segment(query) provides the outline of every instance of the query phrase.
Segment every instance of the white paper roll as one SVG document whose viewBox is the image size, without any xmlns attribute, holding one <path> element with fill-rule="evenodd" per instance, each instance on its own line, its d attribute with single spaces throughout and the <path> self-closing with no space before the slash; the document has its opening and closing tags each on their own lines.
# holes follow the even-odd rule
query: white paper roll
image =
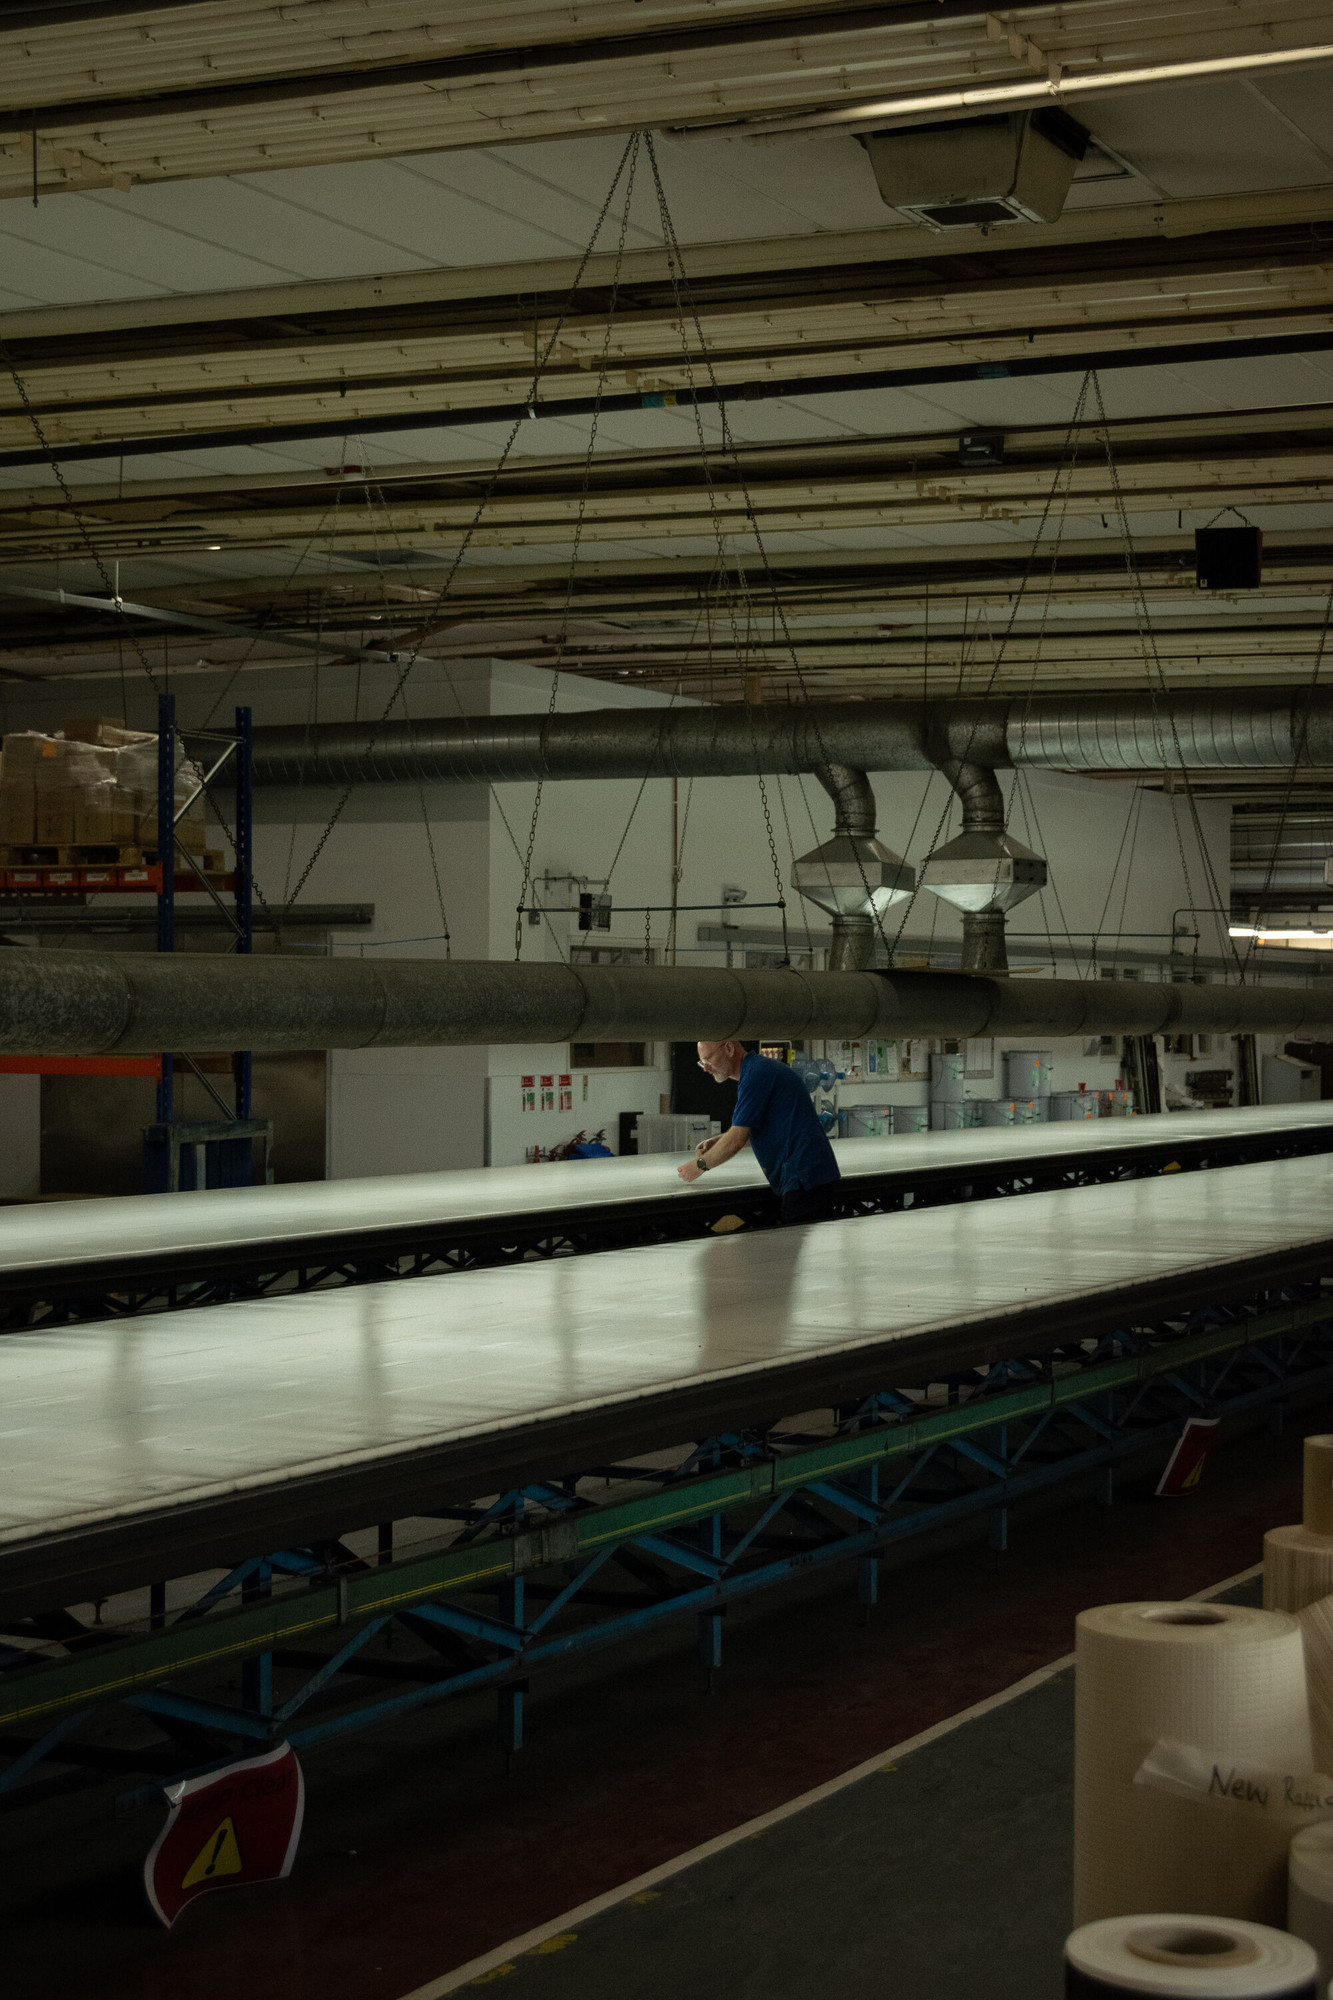
<svg viewBox="0 0 1333 2000">
<path fill-rule="evenodd" d="M 1315 1434 L 1305 1437 L 1303 1461 L 1303 1525 L 1313 1532 L 1333 1537 L 1333 1434 Z"/>
<path fill-rule="evenodd" d="M 1316 1533 L 1301 1523 L 1269 1530 L 1264 1537 L 1264 1561 L 1263 1596 L 1265 1609 L 1295 1613 L 1333 1591 L 1333 1537 Z"/>
<path fill-rule="evenodd" d="M 1304 1439 L 1302 1523 L 1270 1530 L 1264 1537 L 1264 1607 L 1294 1613 L 1333 1592 L 1333 1434 L 1313 1434 Z"/>
<path fill-rule="evenodd" d="M 1333 1821 L 1302 1829 L 1292 1841 L 1289 1860 L 1287 1929 L 1314 1948 L 1320 1963 L 1321 1980 L 1333 1980 Z"/>
<path fill-rule="evenodd" d="M 1128 1916 L 1098 1921 L 1076 1930 L 1066 1942 L 1066 2000 L 1089 2000 L 1100 1995 L 1195 1996 L 1195 2000 L 1315 2000 L 1319 1989 L 1315 1951 L 1298 1939 L 1269 1926 L 1236 1920 L 1174 1915 Z"/>
<path fill-rule="evenodd" d="M 1303 1640 L 1314 1770 L 1326 1775 L 1333 1774 L 1333 1595 L 1309 1604 L 1298 1613 Z"/>
<path fill-rule="evenodd" d="M 1074 1922 L 1079 1924 L 1164 1907 L 1280 1925 L 1284 1918 L 1286 1852 L 1292 1829 L 1279 1815 L 1249 1812 L 1220 1798 L 1216 1805 L 1134 1783 L 1135 1773 L 1158 1742 L 1186 1745 L 1213 1758 L 1279 1772 L 1309 1773 L 1310 1745 L 1301 1631 L 1294 1617 L 1239 1606 L 1191 1602 L 1112 1605 L 1084 1612 L 1077 1620 L 1074 1876 Z"/>
</svg>

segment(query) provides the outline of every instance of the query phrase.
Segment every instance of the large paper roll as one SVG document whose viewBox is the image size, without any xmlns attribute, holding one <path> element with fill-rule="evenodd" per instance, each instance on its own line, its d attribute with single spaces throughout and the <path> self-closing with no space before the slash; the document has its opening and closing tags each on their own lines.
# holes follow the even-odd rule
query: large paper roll
<svg viewBox="0 0 1333 2000">
<path fill-rule="evenodd" d="M 1092 2000 L 1092 1996 L 1134 1994 L 1152 1996 L 1195 1996 L 1195 2000 L 1314 2000 L 1319 1991 L 1315 1952 L 1299 1939 L 1264 1925 L 1233 1920 L 1168 1915 L 1130 1916 L 1094 1922 L 1074 1932 L 1066 1942 L 1066 2000 Z"/>
<path fill-rule="evenodd" d="M 1303 1519 L 1301 1524 L 1273 1529 L 1264 1536 L 1264 1575 L 1263 1596 L 1264 1608 L 1295 1613 L 1333 1591 L 1333 1434 L 1314 1434 L 1304 1439 Z"/>
<path fill-rule="evenodd" d="M 1265 1609 L 1295 1613 L 1333 1591 L 1333 1537 L 1315 1533 L 1303 1524 L 1270 1529 L 1264 1536 L 1263 1600 Z"/>
<path fill-rule="evenodd" d="M 1304 1441 L 1303 1525 L 1315 1533 L 1333 1537 L 1333 1434 L 1313 1434 Z"/>
<path fill-rule="evenodd" d="M 1159 1741 L 1188 1746 L 1226 1765 L 1304 1774 L 1311 1766 L 1301 1629 L 1290 1616 L 1235 1605 L 1149 1602 L 1107 1606 L 1081 1613 L 1076 1622 L 1075 1924 L 1165 1907 L 1281 1925 L 1284 1917 L 1286 1851 L 1292 1828 L 1279 1814 L 1249 1813 L 1222 1802 L 1213 1804 L 1133 1782 L 1140 1765 Z"/>
<path fill-rule="evenodd" d="M 1318 1953 L 1321 1980 L 1333 1980 L 1333 1822 L 1324 1822 L 1302 1829 L 1292 1841 L 1289 1858 L 1287 1929 L 1306 1942 Z"/>
<path fill-rule="evenodd" d="M 1326 1777 L 1333 1776 L 1333 1595 L 1309 1604 L 1298 1613 L 1303 1639 L 1313 1764 L 1315 1771 Z"/>
</svg>

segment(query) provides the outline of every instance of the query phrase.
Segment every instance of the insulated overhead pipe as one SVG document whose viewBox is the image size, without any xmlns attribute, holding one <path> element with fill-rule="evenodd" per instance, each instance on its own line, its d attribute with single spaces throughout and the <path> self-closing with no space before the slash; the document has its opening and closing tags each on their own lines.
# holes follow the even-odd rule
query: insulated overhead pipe
<svg viewBox="0 0 1333 2000">
<path fill-rule="evenodd" d="M 1333 1038 L 1333 979 L 1310 988 L 990 978 L 965 974 L 583 966 L 476 961 L 257 958 L 76 953 L 15 948 L 0 955 L 0 1054 L 15 1056 L 198 1053 L 241 1044 L 257 1052 L 605 1040 L 1022 1036 L 1272 1033 L 1319 1039 Z"/>
<path fill-rule="evenodd" d="M 1114 770 L 1273 768 L 1333 765 L 1333 689 L 1266 688 L 1217 692 L 1195 689 L 1158 694 L 1041 695 L 929 704 L 889 701 L 608 709 L 430 720 L 269 726 L 254 731 L 256 785 L 342 785 L 430 781 L 467 783 L 812 773 L 823 763 L 864 771 L 928 770 L 955 761 L 979 766 Z"/>
</svg>

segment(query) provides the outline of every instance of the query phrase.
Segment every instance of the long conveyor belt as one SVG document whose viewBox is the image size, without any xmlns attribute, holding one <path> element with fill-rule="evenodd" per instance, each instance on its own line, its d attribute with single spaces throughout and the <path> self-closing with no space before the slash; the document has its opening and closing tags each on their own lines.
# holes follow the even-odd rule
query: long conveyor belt
<svg viewBox="0 0 1333 2000">
<path fill-rule="evenodd" d="M 0 1331 L 131 1314 L 290 1290 L 438 1273 L 515 1260 L 702 1236 L 731 1211 L 751 1225 L 773 1220 L 774 1204 L 750 1153 L 685 1188 L 676 1176 L 676 1157 L 656 1156 L 24 1206 L 0 1211 Z M 837 1145 L 842 1213 L 863 1213 L 1114 1181 L 1160 1170 L 1251 1163 L 1333 1148 L 1333 1102 L 843 1141 Z"/>
<path fill-rule="evenodd" d="M 452 1496 L 473 1496 L 804 1409 L 834 1406 L 888 1386 L 937 1382 L 957 1371 L 1079 1344 L 1114 1331 L 1333 1276 L 1333 1158 L 1323 1155 L 1283 1162 L 851 1220 L 389 1284 L 218 1305 L 209 1310 L 15 1335 L 0 1344 L 5 1476 L 0 1497 L 0 1603 L 55 1604 L 436 1508 Z"/>
</svg>

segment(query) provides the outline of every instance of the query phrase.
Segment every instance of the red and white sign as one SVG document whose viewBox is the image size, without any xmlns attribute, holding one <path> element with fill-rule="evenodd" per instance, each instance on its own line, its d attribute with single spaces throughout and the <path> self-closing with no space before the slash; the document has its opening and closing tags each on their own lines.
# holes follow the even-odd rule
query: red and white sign
<svg viewBox="0 0 1333 2000">
<path fill-rule="evenodd" d="M 1195 1490 L 1200 1483 L 1205 1463 L 1217 1436 L 1220 1420 L 1191 1416 L 1186 1421 L 1156 1489 L 1156 1497 L 1180 1497 Z"/>
<path fill-rule="evenodd" d="M 151 1906 L 163 1925 L 170 1927 L 187 1903 L 210 1891 L 283 1878 L 289 1874 L 301 1834 L 304 1802 L 303 1776 L 294 1751 L 284 1743 L 261 1756 L 234 1763 L 219 1771 L 164 1787 L 169 1806 L 168 1818 L 144 1864 L 145 1889 Z"/>
</svg>

